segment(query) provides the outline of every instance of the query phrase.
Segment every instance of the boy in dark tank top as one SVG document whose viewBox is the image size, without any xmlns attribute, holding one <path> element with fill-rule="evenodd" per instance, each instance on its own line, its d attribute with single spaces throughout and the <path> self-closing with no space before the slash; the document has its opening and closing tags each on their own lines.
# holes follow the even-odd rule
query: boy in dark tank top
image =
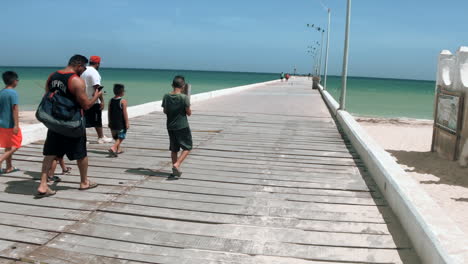
<svg viewBox="0 0 468 264">
<path fill-rule="evenodd" d="M 109 127 L 111 131 L 112 136 L 115 141 L 114 145 L 108 150 L 112 157 L 116 157 L 123 152 L 121 148 L 121 144 L 126 137 L 127 130 L 129 129 L 129 122 L 127 110 L 127 100 L 122 98 L 125 93 L 124 85 L 120 84 L 115 84 L 113 90 L 115 96 L 109 101 L 108 116 Z"/>
</svg>

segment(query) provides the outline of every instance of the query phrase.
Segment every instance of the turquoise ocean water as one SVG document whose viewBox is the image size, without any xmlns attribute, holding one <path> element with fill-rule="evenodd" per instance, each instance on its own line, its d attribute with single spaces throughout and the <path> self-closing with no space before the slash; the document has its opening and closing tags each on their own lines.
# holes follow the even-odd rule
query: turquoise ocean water
<svg viewBox="0 0 468 264">
<path fill-rule="evenodd" d="M 347 110 L 353 114 L 363 116 L 386 117 L 402 117 L 426 119 L 432 119 L 435 82 L 431 81 L 389 79 L 350 77 L 348 81 Z M 184 75 L 187 81 L 192 84 L 192 93 L 199 93 L 232 87 L 277 79 L 279 75 L 278 73 L 254 73 L 230 72 L 144 69 L 118 69 L 102 68 L 100 70 L 105 88 L 107 92 L 106 99 L 112 95 L 112 87 L 114 83 L 123 83 L 127 89 L 126 96 L 131 106 L 162 99 L 164 94 L 171 90 L 170 84 L 173 77 L 179 74 Z M 20 97 L 20 110 L 35 110 L 43 94 L 45 82 L 50 73 L 61 68 L 53 67 L 0 67 L 0 71 L 13 70 L 19 74 L 20 82 L 17 90 Z M 328 89 L 338 102 L 342 78 L 336 76 L 328 76 Z"/>
<path fill-rule="evenodd" d="M 435 81 L 406 80 L 398 79 L 368 78 L 360 77 L 348 77 L 347 86 L 346 109 L 352 114 L 361 116 L 378 117 L 401 117 L 423 119 L 433 119 L 433 110 L 435 90 Z M 339 102 L 341 90 L 341 77 L 335 76 L 329 76 L 327 79 L 328 92 Z"/>
<path fill-rule="evenodd" d="M 172 90 L 171 86 L 172 78 L 176 75 L 183 75 L 188 82 L 192 84 L 192 93 L 194 94 L 238 86 L 272 80 L 277 78 L 279 74 L 257 73 L 229 72 L 199 71 L 177 70 L 130 69 L 119 69 L 101 68 L 102 84 L 106 93 L 105 97 L 106 101 L 114 95 L 112 89 L 114 83 L 121 83 L 125 85 L 126 91 L 126 97 L 130 105 L 136 105 L 153 101 L 161 100 L 164 94 Z M 20 98 L 20 110 L 35 110 L 40 101 L 44 91 L 45 83 L 50 73 L 61 68 L 47 67 L 0 67 L 1 72 L 8 70 L 16 71 L 19 75 L 20 82 L 17 88 Z"/>
</svg>

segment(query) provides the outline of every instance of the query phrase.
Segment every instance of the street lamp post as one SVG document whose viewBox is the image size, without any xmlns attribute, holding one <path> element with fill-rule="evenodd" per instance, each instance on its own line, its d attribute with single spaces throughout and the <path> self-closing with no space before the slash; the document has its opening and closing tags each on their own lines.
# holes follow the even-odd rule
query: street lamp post
<svg viewBox="0 0 468 264">
<path fill-rule="evenodd" d="M 320 53 L 318 65 L 318 71 L 316 71 L 316 74 L 321 75 L 321 68 L 322 58 L 323 44 L 323 40 L 324 36 L 323 35 L 324 31 L 325 30 L 320 27 L 315 26 L 315 24 L 307 24 L 307 27 L 313 28 L 320 32 L 321 32 L 322 37 L 321 40 L 320 49 Z"/>
<path fill-rule="evenodd" d="M 321 39 L 320 50 L 319 67 L 318 76 L 321 77 L 321 73 L 322 63 L 323 60 L 322 59 L 323 43 L 324 37 L 324 30 L 321 30 Z"/>
<path fill-rule="evenodd" d="M 330 30 L 331 14 L 331 10 L 332 9 L 328 8 L 328 19 L 327 36 L 327 41 L 326 50 L 325 61 L 324 78 L 324 89 L 328 88 L 327 87 L 327 77 L 328 65 L 329 47 Z"/>
<path fill-rule="evenodd" d="M 345 38 L 344 53 L 343 60 L 342 81 L 342 87 L 340 99 L 340 110 L 345 110 L 346 95 L 347 77 L 348 63 L 349 41 L 350 27 L 351 5 L 351 0 L 347 0 L 347 7 L 346 28 Z"/>
</svg>

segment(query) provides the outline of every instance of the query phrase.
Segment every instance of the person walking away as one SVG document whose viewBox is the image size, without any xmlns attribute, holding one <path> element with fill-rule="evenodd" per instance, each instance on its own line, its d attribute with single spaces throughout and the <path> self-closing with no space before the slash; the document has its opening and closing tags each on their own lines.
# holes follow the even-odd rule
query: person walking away
<svg viewBox="0 0 468 264">
<path fill-rule="evenodd" d="M 127 110 L 128 103 L 127 100 L 122 98 L 125 94 L 125 90 L 124 85 L 120 84 L 114 84 L 113 91 L 115 96 L 110 100 L 108 109 L 108 113 L 109 127 L 111 131 L 112 136 L 116 143 L 109 149 L 110 156 L 116 157 L 124 152 L 121 148 L 121 144 L 126 137 L 127 130 L 129 129 L 129 122 Z"/>
<path fill-rule="evenodd" d="M 285 74 L 285 76 L 286 81 L 287 83 L 290 77 L 290 75 L 288 74 L 289 73 Z"/>
<path fill-rule="evenodd" d="M 282 71 L 280 75 L 281 82 L 283 82 L 283 81 L 285 77 L 284 73 Z"/>
<path fill-rule="evenodd" d="M 58 157 L 67 156 L 69 160 L 77 160 L 80 176 L 80 181 L 79 190 L 86 190 L 97 187 L 99 185 L 88 180 L 88 161 L 86 143 L 86 135 L 85 131 L 80 137 L 69 137 L 53 132 L 49 128 L 43 150 L 44 159 L 42 164 L 41 179 L 37 192 L 36 197 L 39 198 L 55 195 L 56 191 L 50 189 L 47 184 L 48 180 L 48 175 L 54 160 Z M 85 82 L 79 77 L 83 72 L 87 70 L 86 65 L 88 62 L 87 58 L 81 55 L 73 55 L 70 59 L 67 67 L 51 74 L 46 83 L 46 92 L 56 92 L 58 96 L 63 96 L 74 102 L 77 111 L 87 110 L 92 107 L 102 94 L 101 90 L 96 90 L 92 99 L 87 99 Z"/>
<path fill-rule="evenodd" d="M 184 76 L 175 76 L 172 83 L 173 91 L 164 96 L 162 102 L 162 106 L 167 117 L 167 127 L 170 143 L 169 149 L 171 152 L 172 166 L 173 164 L 171 177 L 180 177 L 181 175 L 180 166 L 192 149 L 192 137 L 188 121 L 187 116 L 191 116 L 192 112 L 191 111 L 189 97 L 182 93 L 182 90 L 185 85 Z M 182 153 L 178 156 L 180 149 L 182 149 Z"/>
<path fill-rule="evenodd" d="M 109 143 L 113 140 L 105 136 L 103 132 L 102 121 L 102 110 L 105 108 L 104 99 L 102 95 L 95 103 L 91 108 L 85 111 L 86 128 L 90 128 L 94 127 L 97 133 L 98 138 L 97 142 L 98 144 Z M 101 87 L 101 77 L 99 71 L 101 60 L 100 56 L 91 56 L 89 61 L 89 65 L 86 70 L 80 77 L 85 81 L 86 87 L 86 92 L 88 99 L 92 100 L 95 91 Z"/>
<path fill-rule="evenodd" d="M 19 102 L 17 93 L 14 89 L 17 87 L 19 80 L 17 73 L 10 71 L 6 71 L 1 75 L 5 84 L 5 88 L 0 91 L 0 148 L 4 148 L 5 152 L 0 157 L 0 175 L 17 171 L 19 170 L 12 165 L 12 155 L 21 147 L 22 139 L 22 134 L 19 125 Z M 6 168 L 2 170 L 2 165 L 3 161 L 6 161 Z"/>
</svg>

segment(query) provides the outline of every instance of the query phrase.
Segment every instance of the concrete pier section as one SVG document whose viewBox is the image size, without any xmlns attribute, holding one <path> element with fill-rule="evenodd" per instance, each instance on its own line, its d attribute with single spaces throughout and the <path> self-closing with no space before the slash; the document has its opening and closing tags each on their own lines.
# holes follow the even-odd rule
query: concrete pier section
<svg viewBox="0 0 468 264">
<path fill-rule="evenodd" d="M 192 264 L 225 263 L 233 264 L 378 263 L 421 263 L 407 235 L 358 154 L 336 123 L 318 90 L 311 90 L 311 82 L 303 77 L 285 82 L 272 82 L 231 94 L 193 102 L 193 116 L 189 118 L 195 144 L 194 149 L 182 167 L 182 178 L 175 180 L 168 180 L 171 169 L 164 113 L 158 111 L 131 119 L 131 128 L 123 145 L 125 153 L 116 158 L 107 157 L 107 145 L 89 144 L 90 178 L 100 184 L 98 188 L 84 192 L 78 190 L 78 170 L 74 163 L 71 175 L 61 176 L 63 181 L 53 186 L 58 192 L 56 196 L 37 200 L 32 197 L 37 187 L 42 158 L 42 141 L 37 141 L 20 149 L 14 157 L 14 163 L 22 171 L 0 176 L 0 263 L 100 263 L 188 263 Z"/>
</svg>

